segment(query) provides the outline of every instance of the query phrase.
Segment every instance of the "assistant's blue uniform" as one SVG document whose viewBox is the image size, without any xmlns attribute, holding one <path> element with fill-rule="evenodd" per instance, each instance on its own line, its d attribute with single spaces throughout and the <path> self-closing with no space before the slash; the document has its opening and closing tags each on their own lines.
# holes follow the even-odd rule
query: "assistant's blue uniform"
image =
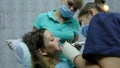
<svg viewBox="0 0 120 68">
<path fill-rule="evenodd" d="M 83 52 L 83 58 L 87 59 L 86 60 L 94 62 L 95 58 L 94 60 L 94 55 L 98 55 L 111 56 L 120 57 L 120 13 L 116 13 L 109 12 L 105 13 L 100 13 L 95 15 L 92 19 L 89 26 L 88 30 L 88 34 L 86 39 L 85 48 Z"/>
</svg>

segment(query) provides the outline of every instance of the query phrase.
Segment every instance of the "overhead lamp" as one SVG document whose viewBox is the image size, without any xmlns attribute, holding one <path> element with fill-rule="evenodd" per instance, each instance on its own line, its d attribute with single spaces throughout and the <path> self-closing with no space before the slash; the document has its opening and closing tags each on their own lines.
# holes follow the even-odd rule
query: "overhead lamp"
<svg viewBox="0 0 120 68">
<path fill-rule="evenodd" d="M 106 12 L 110 11 L 110 9 L 108 5 L 104 3 L 101 7 L 102 10 Z"/>
<path fill-rule="evenodd" d="M 95 0 L 94 2 L 99 4 L 102 11 L 106 12 L 110 11 L 110 10 L 109 6 L 105 3 L 105 0 Z"/>
</svg>

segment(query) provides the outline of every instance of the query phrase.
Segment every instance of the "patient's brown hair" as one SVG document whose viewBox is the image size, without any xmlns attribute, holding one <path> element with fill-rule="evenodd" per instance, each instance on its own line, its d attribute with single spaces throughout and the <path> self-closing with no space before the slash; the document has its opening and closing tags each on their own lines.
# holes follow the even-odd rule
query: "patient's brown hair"
<svg viewBox="0 0 120 68">
<path fill-rule="evenodd" d="M 46 57 L 44 60 L 43 56 L 42 58 L 38 50 L 40 49 L 38 48 L 45 48 L 44 42 L 43 38 L 44 40 L 43 36 L 44 38 L 44 33 L 46 29 L 41 29 L 34 32 L 32 32 L 26 33 L 23 37 L 23 41 L 28 47 L 31 54 L 31 56 L 32 62 L 30 62 L 34 65 L 33 66 L 32 68 L 50 68 L 50 65 L 47 63 L 50 63 L 46 61 L 47 59 Z M 52 68 L 53 68 L 53 67 L 52 66 Z"/>
</svg>

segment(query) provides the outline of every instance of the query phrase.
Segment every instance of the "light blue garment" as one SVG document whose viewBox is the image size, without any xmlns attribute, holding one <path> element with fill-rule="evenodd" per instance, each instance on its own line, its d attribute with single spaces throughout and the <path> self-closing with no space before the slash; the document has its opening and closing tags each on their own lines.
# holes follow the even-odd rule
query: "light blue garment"
<svg viewBox="0 0 120 68">
<path fill-rule="evenodd" d="M 18 40 L 14 40 L 11 45 L 12 45 L 13 52 L 17 59 L 17 61 L 24 65 L 24 68 L 32 68 L 31 59 L 31 55 L 28 48 L 25 43 L 22 42 L 22 39 L 16 39 Z"/>
<path fill-rule="evenodd" d="M 74 16 L 72 15 L 76 14 L 70 10 L 65 4 L 63 4 L 60 9 L 60 14 L 65 18 L 70 18 Z"/>
<path fill-rule="evenodd" d="M 69 66 L 70 68 L 74 68 L 75 67 L 74 63 L 73 63 L 68 59 L 63 55 L 65 54 L 60 53 L 60 55 L 61 61 L 65 63 L 65 64 L 69 64 Z"/>
<path fill-rule="evenodd" d="M 56 66 L 56 68 L 71 68 L 67 62 L 65 61 L 60 61 Z"/>
</svg>

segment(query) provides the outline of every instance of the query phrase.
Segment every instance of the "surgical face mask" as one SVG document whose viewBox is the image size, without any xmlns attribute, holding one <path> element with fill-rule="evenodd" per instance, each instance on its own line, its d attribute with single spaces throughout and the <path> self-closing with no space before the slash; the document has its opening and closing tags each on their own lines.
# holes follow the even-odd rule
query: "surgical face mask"
<svg viewBox="0 0 120 68">
<path fill-rule="evenodd" d="M 72 12 L 65 4 L 61 6 L 63 7 L 60 8 L 60 14 L 65 18 L 69 18 L 74 17 L 72 16 L 76 13 Z"/>
<path fill-rule="evenodd" d="M 89 25 L 86 25 L 82 24 L 81 34 L 85 37 L 87 37 L 88 29 Z"/>
</svg>

